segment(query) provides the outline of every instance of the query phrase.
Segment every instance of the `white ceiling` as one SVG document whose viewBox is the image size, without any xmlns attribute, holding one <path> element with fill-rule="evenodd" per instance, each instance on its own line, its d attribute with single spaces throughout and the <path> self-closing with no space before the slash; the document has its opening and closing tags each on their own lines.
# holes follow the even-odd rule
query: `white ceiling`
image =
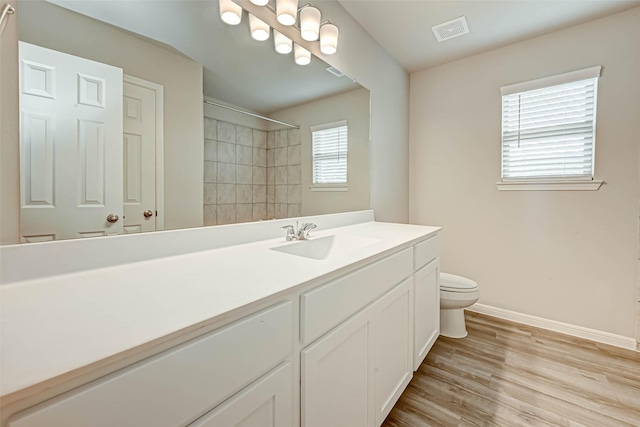
<svg viewBox="0 0 640 427">
<path fill-rule="evenodd" d="M 640 6 L 640 0 L 502 0 L 498 1 L 474 0 L 460 1 L 449 0 L 337 0 L 409 73 L 510 44 L 628 9 Z M 470 29 L 469 34 L 438 43 L 430 27 L 465 15 Z"/>
</svg>

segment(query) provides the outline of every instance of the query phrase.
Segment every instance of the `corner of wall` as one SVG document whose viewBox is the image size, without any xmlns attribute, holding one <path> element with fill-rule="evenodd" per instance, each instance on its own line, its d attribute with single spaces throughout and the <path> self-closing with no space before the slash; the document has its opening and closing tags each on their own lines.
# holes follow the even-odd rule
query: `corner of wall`
<svg viewBox="0 0 640 427">
<path fill-rule="evenodd" d="M 7 16 L 7 22 L 0 39 L 0 196 L 0 244 L 19 243 L 20 239 L 19 235 L 20 225 L 19 221 L 20 209 L 19 183 L 16 179 L 19 174 L 19 136 L 18 93 L 18 31 L 17 14 Z M 18 9 L 17 0 L 9 0 L 9 4 Z"/>
</svg>

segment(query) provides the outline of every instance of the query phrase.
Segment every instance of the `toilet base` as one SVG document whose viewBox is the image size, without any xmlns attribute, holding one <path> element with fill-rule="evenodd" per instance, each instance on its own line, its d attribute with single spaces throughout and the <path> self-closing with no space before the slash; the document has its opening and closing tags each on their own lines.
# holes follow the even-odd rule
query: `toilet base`
<svg viewBox="0 0 640 427">
<path fill-rule="evenodd" d="M 460 308 L 453 309 L 440 309 L 440 335 L 451 338 L 463 338 L 467 336 L 466 323 L 465 325 L 464 309 Z"/>
</svg>

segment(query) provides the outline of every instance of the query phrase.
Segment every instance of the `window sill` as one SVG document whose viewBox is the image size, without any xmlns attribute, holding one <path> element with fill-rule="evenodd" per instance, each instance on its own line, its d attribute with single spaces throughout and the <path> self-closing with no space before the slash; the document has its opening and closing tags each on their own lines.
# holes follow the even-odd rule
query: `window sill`
<svg viewBox="0 0 640 427">
<path fill-rule="evenodd" d="M 341 185 L 327 186 L 318 185 L 314 186 L 310 186 L 309 189 L 313 192 L 347 192 L 348 190 L 348 186 L 346 185 Z"/>
<path fill-rule="evenodd" d="M 556 180 L 558 181 L 509 181 L 496 183 L 497 187 L 499 191 L 595 191 L 599 189 L 603 182 L 602 180 L 577 181 Z"/>
</svg>

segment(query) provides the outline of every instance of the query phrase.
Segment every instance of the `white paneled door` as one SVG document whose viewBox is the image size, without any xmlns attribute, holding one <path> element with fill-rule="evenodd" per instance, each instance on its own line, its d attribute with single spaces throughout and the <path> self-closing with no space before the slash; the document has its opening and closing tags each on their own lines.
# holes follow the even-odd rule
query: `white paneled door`
<svg viewBox="0 0 640 427">
<path fill-rule="evenodd" d="M 128 76 L 124 76 L 123 111 L 123 121 L 124 131 L 123 135 L 124 185 L 123 191 L 124 233 L 134 233 L 152 231 L 163 227 L 156 227 L 156 220 L 158 211 L 156 197 L 156 143 L 162 139 L 162 108 L 163 86 Z"/>
<path fill-rule="evenodd" d="M 20 62 L 21 238 L 26 242 L 100 236 L 110 234 L 122 233 L 123 165 L 123 112 L 122 108 L 123 76 L 121 69 L 26 43 L 20 42 Z"/>
</svg>

